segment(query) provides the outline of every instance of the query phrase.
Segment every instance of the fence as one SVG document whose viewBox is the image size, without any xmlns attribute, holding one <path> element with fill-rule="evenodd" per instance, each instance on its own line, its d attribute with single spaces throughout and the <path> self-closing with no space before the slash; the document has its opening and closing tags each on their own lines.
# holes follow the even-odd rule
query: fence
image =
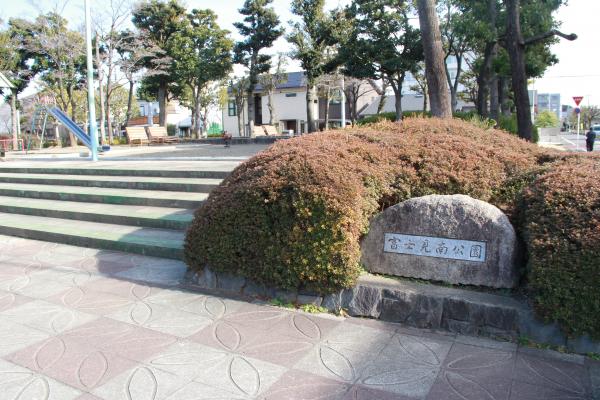
<svg viewBox="0 0 600 400">
<path fill-rule="evenodd" d="M 18 139 L 17 142 L 17 149 L 14 149 L 14 140 L 12 139 L 3 139 L 1 140 L 0 141 L 0 147 L 4 152 L 17 150 L 20 151 L 25 151 L 24 145 L 22 139 Z"/>
</svg>

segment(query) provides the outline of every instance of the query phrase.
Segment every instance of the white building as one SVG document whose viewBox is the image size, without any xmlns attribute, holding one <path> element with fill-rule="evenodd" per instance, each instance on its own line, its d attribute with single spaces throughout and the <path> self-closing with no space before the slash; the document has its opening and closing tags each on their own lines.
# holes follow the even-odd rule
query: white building
<svg viewBox="0 0 600 400">
<path fill-rule="evenodd" d="M 307 86 L 304 72 L 292 72 L 287 74 L 286 81 L 277 85 L 273 95 L 273 102 L 279 124 L 278 131 L 284 133 L 296 134 L 307 132 L 307 105 L 306 100 Z M 227 101 L 227 105 L 222 111 L 223 129 L 235 136 L 249 136 L 247 101 L 241 111 L 241 121 L 246 131 L 240 134 L 238 124 L 238 111 L 234 97 L 230 97 Z M 255 87 L 254 96 L 255 101 L 254 126 L 269 124 L 270 116 L 268 105 L 268 97 L 260 84 Z M 331 100 L 329 110 L 329 121 L 331 126 L 341 126 L 342 117 L 340 101 Z M 324 125 L 326 103 L 324 99 L 320 99 L 312 105 L 314 114 L 318 118 L 320 128 Z M 362 111 L 371 99 L 369 96 L 361 96 L 358 100 L 357 109 Z M 346 102 L 346 121 L 350 120 L 349 106 Z"/>
<path fill-rule="evenodd" d="M 402 112 L 423 112 L 424 96 L 420 94 L 412 93 L 402 94 Z M 380 97 L 371 102 L 360 114 L 360 118 L 377 114 L 377 110 L 380 102 Z M 386 95 L 385 103 L 381 112 L 384 113 L 395 112 L 395 95 Z M 459 99 L 457 101 L 457 111 L 469 111 L 473 109 L 474 105 Z M 427 104 L 426 111 L 430 111 L 430 104 L 428 100 Z"/>
<path fill-rule="evenodd" d="M 189 131 L 191 119 L 191 111 L 189 108 L 182 106 L 176 99 L 168 102 L 166 110 L 166 126 L 173 125 L 177 127 L 180 136 L 185 136 L 188 131 Z M 136 118 L 130 125 L 151 125 L 156 124 L 159 113 L 159 103 L 156 101 L 149 102 L 144 100 L 138 100 L 138 103 L 140 111 L 140 118 Z"/>
</svg>

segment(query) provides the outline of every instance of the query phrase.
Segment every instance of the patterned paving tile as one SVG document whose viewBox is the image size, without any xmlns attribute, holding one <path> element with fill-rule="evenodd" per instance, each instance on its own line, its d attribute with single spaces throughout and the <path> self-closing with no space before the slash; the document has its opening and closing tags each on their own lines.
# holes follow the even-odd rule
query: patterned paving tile
<svg viewBox="0 0 600 400">
<path fill-rule="evenodd" d="M 515 381 L 546 388 L 548 393 L 553 392 L 563 393 L 563 396 L 574 396 L 586 397 L 591 391 L 590 383 L 587 377 L 585 366 L 562 361 L 542 358 L 519 354 L 517 358 L 516 366 L 514 376 Z M 517 387 L 527 389 L 529 386 L 517 385 Z"/>
<path fill-rule="evenodd" d="M 590 400 L 595 398 L 585 395 L 558 390 L 552 387 L 533 385 L 524 382 L 514 381 L 512 385 L 510 400 L 541 400 L 539 399 L 548 400 Z"/>
<path fill-rule="evenodd" d="M 164 399 L 169 395 L 190 383 L 190 381 L 182 377 L 154 368 L 151 366 L 140 364 L 114 378 L 109 382 L 93 390 L 93 394 L 105 399 L 116 400 L 155 399 Z"/>
<path fill-rule="evenodd" d="M 111 352 L 121 357 L 140 362 L 147 360 L 165 350 L 176 342 L 175 337 L 151 330 L 107 318 L 100 318 L 89 323 L 66 332 L 61 336 L 67 339 L 85 344 L 87 346 L 106 352 Z"/>
<path fill-rule="evenodd" d="M 158 293 L 150 296 L 146 299 L 149 303 L 175 307 L 181 310 L 205 316 L 213 320 L 223 318 L 235 312 L 248 303 L 244 302 L 215 296 L 204 295 L 187 291 L 180 289 L 165 289 Z"/>
<path fill-rule="evenodd" d="M 7 310 L 0 313 L 0 318 L 8 319 L 13 322 L 25 325 L 52 334 L 58 334 L 76 327 L 97 318 L 97 316 L 64 307 L 48 302 L 41 300 L 35 300 Z"/>
<path fill-rule="evenodd" d="M 82 288 L 92 290 L 96 292 L 106 293 L 136 301 L 141 301 L 155 294 L 160 293 L 163 289 L 155 287 L 118 279 L 102 277 L 94 281 L 88 285 L 82 285 Z"/>
<path fill-rule="evenodd" d="M 81 392 L 73 388 L 58 382 L 46 376 L 41 375 L 11 363 L 4 360 L 0 360 L 0 395 L 2 399 L 21 400 L 70 400 L 80 398 Z"/>
<path fill-rule="evenodd" d="M 194 380 L 194 381 L 215 387 L 222 390 L 229 392 L 241 397 L 255 397 L 262 394 L 285 373 L 286 369 L 280 366 L 247 357 L 232 354 L 222 360 L 206 366 L 200 370 L 200 374 Z"/>
<path fill-rule="evenodd" d="M 19 294 L 38 299 L 44 299 L 65 291 L 74 286 L 71 283 L 49 280 L 47 276 L 39 274 L 27 274 L 15 277 L 14 279 L 5 281 L 0 284 L 0 289 L 13 293 Z"/>
<path fill-rule="evenodd" d="M 17 307 L 33 300 L 32 298 L 26 297 L 18 294 L 2 291 L 0 291 L 0 312 L 8 310 L 11 308 Z"/>
<path fill-rule="evenodd" d="M 208 385 L 196 382 L 192 382 L 174 393 L 165 400 L 248 400 L 248 397 L 234 393 Z"/>
<path fill-rule="evenodd" d="M 30 345 L 45 340 L 50 336 L 48 333 L 5 320 L 0 321 L 0 356 L 2 356 L 17 351 Z"/>
<path fill-rule="evenodd" d="M 126 306 L 132 306 L 134 301 L 124 297 L 120 297 L 112 294 L 99 292 L 88 289 L 94 284 L 84 287 L 76 286 L 60 294 L 51 297 L 45 300 L 86 313 L 101 315 L 106 315 L 114 312 Z"/>
<path fill-rule="evenodd" d="M 228 353 L 214 348 L 187 341 L 179 341 L 148 359 L 146 363 L 152 367 L 191 380 L 195 378 L 199 375 L 201 370 L 225 359 L 230 356 Z"/>
<path fill-rule="evenodd" d="M 179 284 L 184 276 L 187 269 L 187 267 L 181 262 L 174 263 L 173 260 L 162 260 L 162 262 L 152 262 L 147 264 L 143 261 L 141 261 L 139 266 L 136 266 L 121 272 L 116 273 L 115 276 L 119 278 L 142 282 L 158 284 L 165 286 L 174 286 Z"/>
<path fill-rule="evenodd" d="M 119 374 L 133 367 L 136 363 L 109 352 L 101 351 L 64 337 L 54 337 L 28 347 L 6 357 L 10 361 L 36 372 L 41 373 L 80 390 L 88 391 L 100 386 Z"/>
<path fill-rule="evenodd" d="M 510 391 L 511 383 L 510 379 L 499 377 L 495 379 L 489 379 L 482 382 L 466 375 L 453 372 L 446 370 L 442 370 L 438 376 L 434 384 L 426 398 L 428 400 L 508 400 Z M 544 399 L 540 396 L 539 400 Z"/>
<path fill-rule="evenodd" d="M 339 400 L 348 398 L 354 400 L 354 398 L 348 396 L 352 386 L 336 380 L 327 379 L 316 375 L 296 370 L 290 370 L 283 375 L 264 395 L 264 400 Z"/>
<path fill-rule="evenodd" d="M 60 266 L 57 267 L 46 269 L 36 274 L 36 278 L 41 278 L 50 280 L 72 286 L 80 286 L 92 282 L 99 277 L 92 272 L 68 266 Z"/>
<path fill-rule="evenodd" d="M 201 330 L 212 323 L 210 319 L 199 315 L 179 310 L 172 307 L 168 307 L 140 301 L 123 307 L 108 315 L 108 317 L 131 324 L 165 333 L 184 338 L 189 336 Z"/>
</svg>

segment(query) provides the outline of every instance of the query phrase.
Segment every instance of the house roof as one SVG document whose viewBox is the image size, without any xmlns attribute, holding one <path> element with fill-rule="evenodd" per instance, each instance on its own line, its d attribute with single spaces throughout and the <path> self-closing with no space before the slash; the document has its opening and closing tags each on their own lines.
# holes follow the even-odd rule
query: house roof
<svg viewBox="0 0 600 400">
<path fill-rule="evenodd" d="M 0 72 L 0 88 L 8 88 L 13 89 L 15 88 L 13 84 L 7 79 L 5 75 Z"/>
<path fill-rule="evenodd" d="M 304 70 L 297 72 L 292 72 L 286 73 L 286 80 L 283 82 L 276 85 L 276 89 L 287 89 L 306 88 L 306 79 Z M 263 92 L 263 87 L 259 82 L 255 87 L 254 92 Z M 228 87 L 228 93 L 231 94 L 231 89 L 232 88 Z"/>
<path fill-rule="evenodd" d="M 298 72 L 294 72 L 286 73 L 286 81 L 277 84 L 276 87 L 278 89 L 284 89 L 301 88 L 306 87 L 306 80 L 304 71 L 300 71 Z M 255 86 L 255 91 L 261 91 L 264 89 L 260 83 Z"/>
</svg>

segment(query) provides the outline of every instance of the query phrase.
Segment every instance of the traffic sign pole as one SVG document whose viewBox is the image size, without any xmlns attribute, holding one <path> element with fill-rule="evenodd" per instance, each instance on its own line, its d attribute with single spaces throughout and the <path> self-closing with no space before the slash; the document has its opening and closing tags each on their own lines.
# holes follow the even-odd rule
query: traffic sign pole
<svg viewBox="0 0 600 400">
<path fill-rule="evenodd" d="M 577 107 L 576 107 L 575 111 L 577 114 L 577 132 L 576 151 L 579 151 L 579 144 L 580 126 L 581 108 L 580 110 L 579 105 L 583 99 L 583 96 L 574 96 L 573 99 Z"/>
</svg>

